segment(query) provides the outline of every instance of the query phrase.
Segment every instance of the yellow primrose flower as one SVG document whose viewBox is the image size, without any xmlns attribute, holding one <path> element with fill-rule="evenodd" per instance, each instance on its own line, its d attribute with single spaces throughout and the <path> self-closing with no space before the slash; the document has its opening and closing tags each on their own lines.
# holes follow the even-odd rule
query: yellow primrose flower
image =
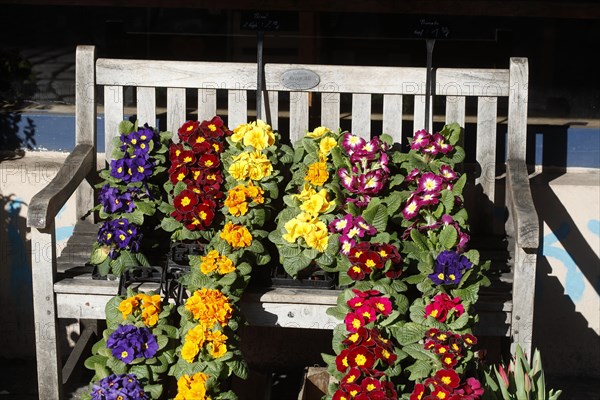
<svg viewBox="0 0 600 400">
<path fill-rule="evenodd" d="M 307 245 L 321 252 L 325 251 L 328 245 L 329 233 L 328 235 L 327 229 L 321 229 L 317 228 L 308 233 L 305 238 Z"/>
<path fill-rule="evenodd" d="M 244 185 L 239 185 L 229 190 L 227 197 L 224 202 L 224 205 L 228 207 L 229 213 L 234 216 L 238 216 L 245 215 L 248 210 L 248 204 L 246 201 L 246 193 Z"/>
<path fill-rule="evenodd" d="M 324 203 L 326 202 L 326 199 L 316 193 L 300 205 L 300 209 L 314 216 L 318 215 L 324 207 Z"/>
<path fill-rule="evenodd" d="M 228 298 L 219 291 L 220 290 L 203 288 L 194 292 L 192 296 L 186 300 L 185 307 L 201 325 L 208 328 L 212 328 L 217 322 L 222 326 L 227 325 L 233 310 L 229 302 Z"/>
<path fill-rule="evenodd" d="M 126 319 L 128 315 L 132 314 L 135 308 L 136 309 L 137 308 L 139 303 L 137 298 L 135 296 L 133 297 L 127 298 L 120 302 L 119 307 L 118 305 L 118 310 L 121 311 L 123 319 Z"/>
<path fill-rule="evenodd" d="M 228 169 L 228 173 L 235 179 L 239 181 L 240 180 L 244 180 L 248 177 L 249 171 L 249 163 L 245 160 L 240 160 L 231 164 Z"/>
<path fill-rule="evenodd" d="M 183 346 L 181 352 L 181 356 L 186 362 L 190 363 L 194 362 L 196 356 L 199 352 L 199 346 L 195 343 L 191 341 L 186 341 Z"/>
<path fill-rule="evenodd" d="M 284 225 L 284 229 L 285 229 L 287 233 L 283 235 L 282 236 L 283 239 L 290 243 L 294 243 L 299 236 L 300 236 L 298 226 L 299 228 L 300 223 L 297 218 L 292 218 Z"/>
<path fill-rule="evenodd" d="M 309 132 L 305 135 L 312 138 L 318 138 L 332 131 L 328 128 L 323 126 L 321 126 L 316 128 L 311 132 Z"/>
<path fill-rule="evenodd" d="M 235 143 L 241 142 L 244 138 L 247 132 L 254 128 L 251 124 L 241 124 L 233 130 L 233 134 L 231 136 L 231 140 Z"/>
<path fill-rule="evenodd" d="M 273 166 L 267 156 L 259 151 L 250 152 L 248 161 L 249 165 L 248 177 L 252 180 L 257 181 L 262 179 L 271 175 L 273 170 Z"/>
<path fill-rule="evenodd" d="M 324 157 L 328 156 L 332 149 L 336 147 L 337 146 L 337 142 L 334 138 L 330 137 L 326 137 L 321 140 L 319 145 L 320 153 Z"/>
<path fill-rule="evenodd" d="M 325 161 L 320 161 L 314 163 L 310 165 L 306 175 L 304 179 L 310 183 L 315 186 L 322 186 L 329 178 L 329 174 L 327 170 L 327 165 Z"/>
<path fill-rule="evenodd" d="M 235 248 L 248 247 L 251 243 L 253 238 L 251 234 L 245 226 L 235 225 L 230 221 L 226 223 L 226 224 L 220 234 L 221 238 L 227 241 L 228 244 Z"/>
<path fill-rule="evenodd" d="M 191 376 L 185 374 L 179 378 L 177 384 L 178 392 L 174 400 L 210 400 L 210 397 L 206 397 L 206 383 L 208 379 L 207 375 L 201 372 L 199 372 Z"/>
<path fill-rule="evenodd" d="M 316 190 L 309 184 L 305 183 L 302 190 L 300 194 L 296 194 L 292 195 L 293 198 L 297 198 L 301 201 L 305 201 L 311 198 L 312 195 L 316 194 Z"/>
<path fill-rule="evenodd" d="M 218 264 L 218 273 L 222 275 L 232 272 L 236 270 L 235 265 L 234 265 L 232 260 L 225 256 L 221 256 L 221 257 Z"/>
</svg>

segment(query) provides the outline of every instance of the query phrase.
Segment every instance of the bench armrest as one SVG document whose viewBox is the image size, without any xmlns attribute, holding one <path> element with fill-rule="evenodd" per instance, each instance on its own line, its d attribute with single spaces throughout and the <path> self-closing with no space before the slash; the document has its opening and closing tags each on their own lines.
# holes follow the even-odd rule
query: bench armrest
<svg viewBox="0 0 600 400">
<path fill-rule="evenodd" d="M 79 144 L 74 149 L 67 157 L 57 174 L 52 181 L 32 198 L 29 208 L 27 218 L 27 226 L 45 230 L 48 225 L 48 221 L 54 219 L 57 214 L 87 175 L 92 171 L 93 165 L 94 146 L 86 144 Z"/>
<path fill-rule="evenodd" d="M 537 250 L 539 243 L 539 222 L 537 213 L 533 203 L 527 170 L 524 160 L 507 160 L 507 195 L 509 196 L 510 218 L 512 218 L 516 243 L 519 248 L 531 250 Z"/>
</svg>

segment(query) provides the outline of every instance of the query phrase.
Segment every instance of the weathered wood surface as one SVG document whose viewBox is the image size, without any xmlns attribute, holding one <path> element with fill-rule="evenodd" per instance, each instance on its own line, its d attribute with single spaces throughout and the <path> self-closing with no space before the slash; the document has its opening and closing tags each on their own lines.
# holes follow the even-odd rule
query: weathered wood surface
<svg viewBox="0 0 600 400">
<path fill-rule="evenodd" d="M 94 158 L 94 149 L 92 145 L 86 144 L 81 144 L 76 146 L 72 152 L 68 155 L 57 174 L 49 184 L 32 198 L 29 207 L 27 220 L 28 226 L 40 229 L 44 229 L 53 225 L 54 218 L 79 185 L 92 170 L 92 162 Z"/>
</svg>

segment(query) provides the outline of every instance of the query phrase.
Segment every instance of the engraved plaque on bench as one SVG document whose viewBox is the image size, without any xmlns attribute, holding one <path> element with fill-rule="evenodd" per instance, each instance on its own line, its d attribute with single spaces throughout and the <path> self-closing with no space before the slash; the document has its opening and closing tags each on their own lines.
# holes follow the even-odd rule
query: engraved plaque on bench
<svg viewBox="0 0 600 400">
<path fill-rule="evenodd" d="M 281 76 L 281 82 L 283 86 L 289 89 L 306 90 L 316 87 L 320 81 L 320 77 L 314 72 L 310 70 L 306 69 L 294 69 L 284 72 Z"/>
</svg>

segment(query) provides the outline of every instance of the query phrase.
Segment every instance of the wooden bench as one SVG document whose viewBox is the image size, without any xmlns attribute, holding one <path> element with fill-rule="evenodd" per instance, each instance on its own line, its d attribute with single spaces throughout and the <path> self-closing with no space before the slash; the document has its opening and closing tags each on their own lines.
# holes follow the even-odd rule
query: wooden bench
<svg viewBox="0 0 600 400">
<path fill-rule="evenodd" d="M 91 280 L 90 271 L 81 267 L 88 260 L 91 244 L 96 238 L 97 227 L 89 217 L 78 220 L 74 233 L 57 259 L 54 216 L 75 192 L 77 216 L 82 218 L 95 202 L 92 185 L 97 176 L 97 111 L 104 114 L 106 155 L 111 153 L 111 137 L 116 134 L 119 122 L 132 114 L 141 122 L 156 126 L 157 117 L 163 127 L 174 132 L 188 118 L 202 120 L 220 114 L 232 128 L 257 116 L 249 111 L 256 91 L 257 73 L 256 64 L 102 59 L 96 59 L 94 46 L 79 46 L 76 55 L 76 145 L 53 181 L 32 199 L 28 216 L 33 250 L 32 264 L 39 394 L 44 399 L 60 399 L 64 379 L 58 339 L 60 335 L 58 318 L 72 318 L 83 320 L 103 319 L 106 301 L 117 293 L 117 282 Z M 525 160 L 528 64 L 525 58 L 512 58 L 508 69 L 436 69 L 434 75 L 436 87 L 432 103 L 445 112 L 444 122 L 457 122 L 466 128 L 467 159 L 475 167 L 469 171 L 470 189 L 466 199 L 472 225 L 473 247 L 482 249 L 482 257 L 493 259 L 492 286 L 483 293 L 476 307 L 482 320 L 476 329 L 479 335 L 509 337 L 528 351 L 531 347 L 538 223 L 531 197 Z M 402 143 L 416 130 L 425 127 L 425 68 L 374 67 L 266 64 L 261 109 L 263 118 L 293 142 L 320 124 L 335 129 L 341 126 L 364 136 L 386 132 Z M 339 323 L 324 313 L 336 301 L 336 290 L 271 289 L 248 293 L 242 303 L 250 324 L 330 329 Z M 93 336 L 86 329 L 72 354 L 76 357 L 85 354 L 84 340 Z M 125 97 L 133 95 L 136 100 L 131 111 Z M 166 108 L 158 107 L 166 94 Z M 507 115 L 500 113 L 505 105 Z M 65 368 L 74 364 L 71 358 Z M 103 105 L 96 100 L 103 96 Z"/>
</svg>

